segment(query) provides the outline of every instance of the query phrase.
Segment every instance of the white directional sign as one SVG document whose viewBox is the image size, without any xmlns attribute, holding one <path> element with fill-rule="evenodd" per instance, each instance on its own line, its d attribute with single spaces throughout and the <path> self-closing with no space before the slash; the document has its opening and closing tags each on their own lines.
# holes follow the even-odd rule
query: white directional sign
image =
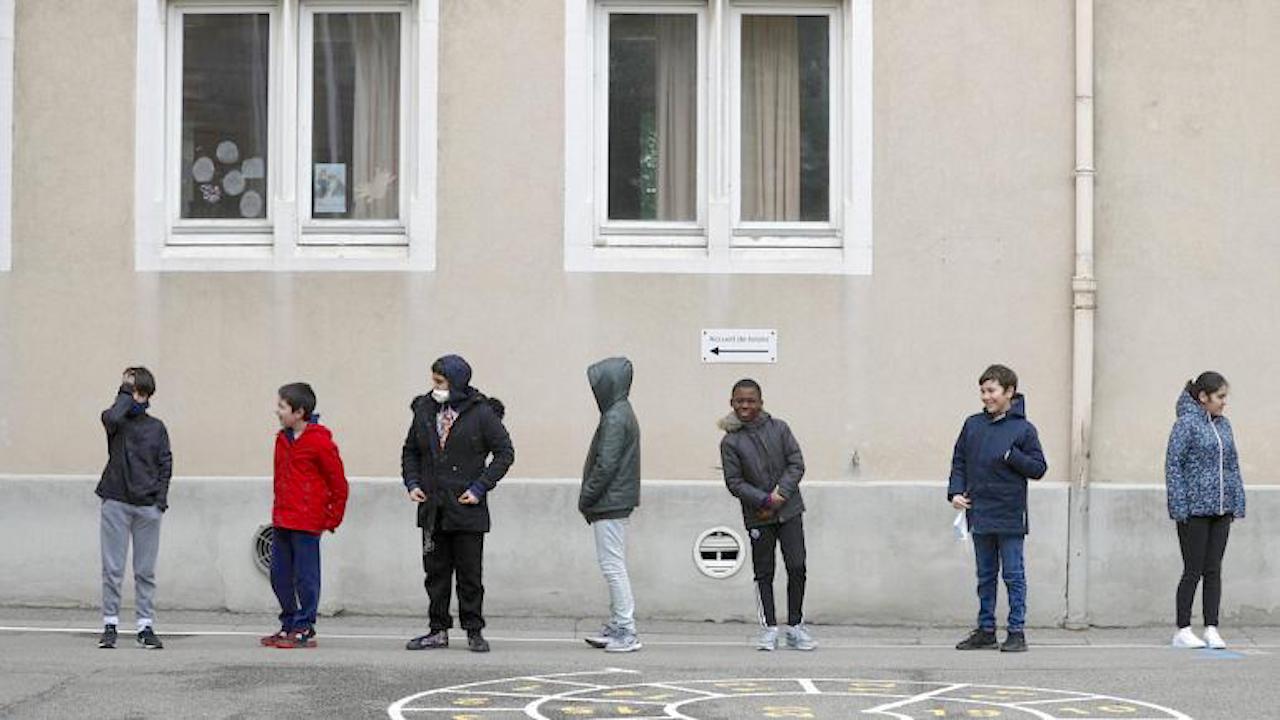
<svg viewBox="0 0 1280 720">
<path fill-rule="evenodd" d="M 701 338 L 701 360 L 705 363 L 777 363 L 777 331 L 769 329 L 704 329 Z"/>
</svg>

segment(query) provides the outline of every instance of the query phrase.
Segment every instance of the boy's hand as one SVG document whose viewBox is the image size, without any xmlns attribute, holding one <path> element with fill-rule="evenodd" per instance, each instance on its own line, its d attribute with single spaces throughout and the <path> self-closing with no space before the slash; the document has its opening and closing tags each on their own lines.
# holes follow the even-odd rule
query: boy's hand
<svg viewBox="0 0 1280 720">
<path fill-rule="evenodd" d="M 466 490 L 459 498 L 459 503 L 466 505 L 475 505 L 479 503 L 479 499 L 470 490 Z"/>
<path fill-rule="evenodd" d="M 951 503 L 955 509 L 964 510 L 969 510 L 972 506 L 971 500 L 966 496 L 962 494 L 957 494 L 953 496 Z"/>
<path fill-rule="evenodd" d="M 408 491 L 408 496 L 410 500 L 416 503 L 421 503 L 425 501 L 427 497 L 425 492 L 419 488 L 416 487 Z"/>
<path fill-rule="evenodd" d="M 122 385 L 133 386 L 135 382 L 135 375 L 133 371 L 127 369 L 122 375 Z"/>
<path fill-rule="evenodd" d="M 781 495 L 779 491 L 776 489 L 770 494 L 769 501 L 769 508 L 780 506 L 786 502 L 786 498 Z"/>
</svg>

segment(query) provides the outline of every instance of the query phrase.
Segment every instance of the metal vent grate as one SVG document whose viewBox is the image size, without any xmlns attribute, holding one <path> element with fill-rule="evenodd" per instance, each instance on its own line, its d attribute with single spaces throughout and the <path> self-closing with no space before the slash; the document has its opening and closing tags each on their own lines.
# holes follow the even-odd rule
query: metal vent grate
<svg viewBox="0 0 1280 720">
<path fill-rule="evenodd" d="M 724 579 L 732 576 L 740 570 L 745 560 L 744 545 L 740 536 L 735 531 L 722 526 L 706 530 L 699 535 L 694 545 L 694 562 L 701 573 L 715 579 Z"/>
<path fill-rule="evenodd" d="M 262 525 L 254 532 L 253 545 L 254 561 L 259 570 L 265 575 L 270 576 L 272 538 L 273 534 L 271 525 Z"/>
</svg>

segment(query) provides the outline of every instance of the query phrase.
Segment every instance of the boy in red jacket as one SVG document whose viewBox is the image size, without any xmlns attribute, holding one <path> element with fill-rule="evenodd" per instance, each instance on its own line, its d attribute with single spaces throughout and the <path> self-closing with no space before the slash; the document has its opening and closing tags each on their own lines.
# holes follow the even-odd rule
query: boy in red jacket
<svg viewBox="0 0 1280 720">
<path fill-rule="evenodd" d="M 282 428 L 276 437 L 274 467 L 273 537 L 271 559 L 271 584 L 281 606 L 281 630 L 261 639 L 261 645 L 285 649 L 315 647 L 315 625 L 321 584 L 320 537 L 324 531 L 334 531 L 342 522 L 348 495 L 348 484 L 338 449 L 329 430 L 318 422 L 319 416 L 313 413 L 317 398 L 307 383 L 292 383 L 279 388 L 277 414 Z"/>
</svg>

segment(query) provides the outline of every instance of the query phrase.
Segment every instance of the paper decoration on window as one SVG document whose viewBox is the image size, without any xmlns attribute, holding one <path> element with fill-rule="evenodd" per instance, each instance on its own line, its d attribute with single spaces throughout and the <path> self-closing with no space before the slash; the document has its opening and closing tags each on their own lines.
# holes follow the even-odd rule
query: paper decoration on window
<svg viewBox="0 0 1280 720">
<path fill-rule="evenodd" d="M 241 173 L 245 179 L 261 179 L 265 177 L 265 164 L 263 159 L 259 157 L 253 157 L 245 160 L 242 164 L 241 169 Z"/>
<path fill-rule="evenodd" d="M 210 204 L 216 204 L 222 200 L 222 190 L 216 184 L 204 184 L 200 186 L 203 199 Z"/>
<path fill-rule="evenodd" d="M 224 177 L 222 181 L 222 187 L 229 196 L 237 196 L 244 192 L 246 183 L 241 171 L 235 170 L 230 170 Z"/>
<path fill-rule="evenodd" d="M 251 190 L 244 193 L 240 200 L 240 213 L 242 217 L 249 218 L 255 218 L 261 216 L 263 209 L 263 201 L 261 195 L 255 191 Z"/>
<path fill-rule="evenodd" d="M 192 170 L 192 177 L 198 183 L 208 183 L 213 179 L 215 168 L 212 159 L 202 156 L 193 163 Z"/>
<path fill-rule="evenodd" d="M 355 196 L 360 202 L 368 204 L 385 198 L 389 191 L 391 184 L 395 182 L 396 175 L 382 168 L 378 168 L 369 181 L 358 185 L 354 189 Z"/>
<path fill-rule="evenodd" d="M 232 164 L 238 161 L 240 155 L 238 146 L 233 141 L 221 141 L 216 148 L 216 156 L 219 162 L 226 164 Z"/>
<path fill-rule="evenodd" d="M 316 163 L 314 167 L 313 182 L 313 213 L 326 213 L 343 214 L 347 213 L 346 196 L 346 163 Z"/>
</svg>

